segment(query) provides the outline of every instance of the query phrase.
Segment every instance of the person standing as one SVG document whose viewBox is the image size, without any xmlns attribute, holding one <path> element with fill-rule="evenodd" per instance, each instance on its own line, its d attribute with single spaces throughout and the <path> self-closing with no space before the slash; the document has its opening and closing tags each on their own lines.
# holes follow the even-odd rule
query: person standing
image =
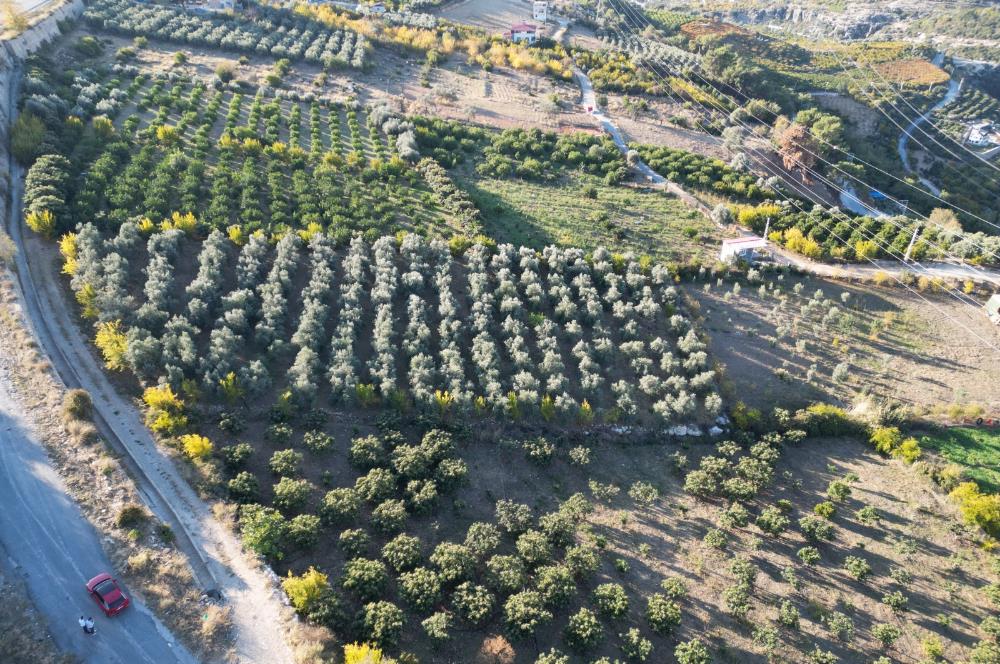
<svg viewBox="0 0 1000 664">
<path fill-rule="evenodd" d="M 96 631 L 94 622 L 92 618 L 88 616 L 85 622 L 85 631 L 89 634 L 93 635 Z"/>
<path fill-rule="evenodd" d="M 84 618 L 85 617 L 81 615 L 79 618 L 78 623 L 84 633 L 88 633 L 86 622 Z"/>
</svg>

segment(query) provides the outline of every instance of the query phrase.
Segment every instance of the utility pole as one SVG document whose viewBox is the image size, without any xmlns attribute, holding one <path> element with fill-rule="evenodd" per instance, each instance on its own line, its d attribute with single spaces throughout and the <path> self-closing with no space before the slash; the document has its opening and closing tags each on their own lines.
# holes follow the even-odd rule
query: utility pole
<svg viewBox="0 0 1000 664">
<path fill-rule="evenodd" d="M 903 262 L 907 264 L 910 260 L 912 250 L 915 244 L 920 231 L 921 226 L 919 222 L 915 226 L 913 234 L 904 256 Z"/>
</svg>

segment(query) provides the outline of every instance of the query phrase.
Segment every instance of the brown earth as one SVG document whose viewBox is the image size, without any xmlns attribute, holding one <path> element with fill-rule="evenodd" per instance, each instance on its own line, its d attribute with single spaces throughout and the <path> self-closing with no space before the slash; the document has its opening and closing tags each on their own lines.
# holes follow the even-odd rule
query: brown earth
<svg viewBox="0 0 1000 664">
<path fill-rule="evenodd" d="M 949 404 L 980 404 L 988 413 L 1000 414 L 1000 385 L 992 375 L 999 355 L 972 334 L 1000 346 L 1000 334 L 981 311 L 944 295 L 922 294 L 933 306 L 906 290 L 789 276 L 782 279 L 768 275 L 763 279 L 789 297 L 783 306 L 770 289 L 763 299 L 758 295 L 759 284 L 744 284 L 739 296 L 731 296 L 732 284 L 719 288 L 713 280 L 710 293 L 703 290 L 703 281 L 687 291 L 699 304 L 714 355 L 725 367 L 735 396 L 758 407 L 831 398 L 848 402 L 862 392 L 899 401 L 920 411 Z M 830 303 L 803 317 L 800 310 L 820 288 Z M 845 312 L 841 323 L 823 326 L 822 319 L 832 305 Z M 844 382 L 831 380 L 834 367 L 842 362 L 849 366 L 849 378 Z M 775 339 L 778 326 L 787 326 L 792 330 L 781 339 Z M 811 365 L 817 365 L 812 385 L 804 382 Z M 801 294 L 794 294 L 795 283 L 803 286 Z M 805 342 L 805 351 L 797 350 L 795 344 Z M 843 293 L 850 293 L 846 306 L 841 299 Z"/>
</svg>

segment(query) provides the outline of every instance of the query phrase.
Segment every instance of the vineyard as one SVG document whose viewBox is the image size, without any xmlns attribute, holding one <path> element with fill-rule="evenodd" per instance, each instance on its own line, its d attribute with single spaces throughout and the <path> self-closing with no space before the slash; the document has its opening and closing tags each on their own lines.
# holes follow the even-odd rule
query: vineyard
<svg viewBox="0 0 1000 664">
<path fill-rule="evenodd" d="M 722 404 L 714 389 L 715 375 L 701 341 L 679 309 L 671 274 L 661 267 L 599 250 L 587 258 L 582 252 L 550 248 L 540 253 L 503 244 L 494 252 L 487 247 L 427 242 L 412 234 L 399 240 L 385 236 L 371 245 L 358 238 L 340 252 L 328 236 L 316 232 L 307 241 L 289 232 L 272 248 L 261 233 L 234 241 L 213 230 L 199 249 L 185 233 L 186 225 L 144 236 L 140 226 L 126 221 L 115 236 L 106 238 L 90 223 L 61 240 L 68 273 L 84 316 L 98 321 L 98 342 L 111 368 L 131 370 L 144 381 L 163 379 L 179 391 L 191 380 L 202 392 L 222 399 L 232 389 L 256 398 L 287 390 L 296 403 L 342 402 L 369 407 L 380 402 L 393 407 L 578 422 L 631 420 L 667 425 L 714 419 Z M 129 294 L 127 284 L 145 274 L 144 298 Z M 183 258 L 197 253 L 197 266 Z"/>
<path fill-rule="evenodd" d="M 257 17 L 252 19 L 198 15 L 170 6 L 138 4 L 130 0 L 99 0 L 89 6 L 84 15 L 85 21 L 93 27 L 120 34 L 158 39 L 171 42 L 217 48 L 251 54 L 262 54 L 323 64 L 328 67 L 337 65 L 361 68 L 365 63 L 367 45 L 364 37 L 352 31 L 332 30 L 320 22 L 262 5 L 256 7 Z"/>
<path fill-rule="evenodd" d="M 929 86 L 947 83 L 950 77 L 946 71 L 926 60 L 915 58 L 884 62 L 874 65 L 875 69 L 888 80 L 895 83 L 914 86 Z"/>
</svg>

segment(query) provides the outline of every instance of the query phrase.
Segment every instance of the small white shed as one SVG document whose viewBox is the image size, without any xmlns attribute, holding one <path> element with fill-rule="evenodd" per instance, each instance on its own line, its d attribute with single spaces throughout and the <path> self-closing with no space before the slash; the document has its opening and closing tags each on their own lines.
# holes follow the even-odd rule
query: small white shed
<svg viewBox="0 0 1000 664">
<path fill-rule="evenodd" d="M 741 260 L 752 262 L 755 256 L 755 250 L 766 247 L 768 241 L 756 235 L 751 235 L 738 238 L 730 239 L 724 239 L 720 251 L 719 260 L 723 262 L 729 263 Z"/>
<path fill-rule="evenodd" d="M 990 297 L 985 306 L 986 313 L 991 322 L 997 325 L 1000 325 L 1000 293 L 996 293 Z"/>
</svg>

